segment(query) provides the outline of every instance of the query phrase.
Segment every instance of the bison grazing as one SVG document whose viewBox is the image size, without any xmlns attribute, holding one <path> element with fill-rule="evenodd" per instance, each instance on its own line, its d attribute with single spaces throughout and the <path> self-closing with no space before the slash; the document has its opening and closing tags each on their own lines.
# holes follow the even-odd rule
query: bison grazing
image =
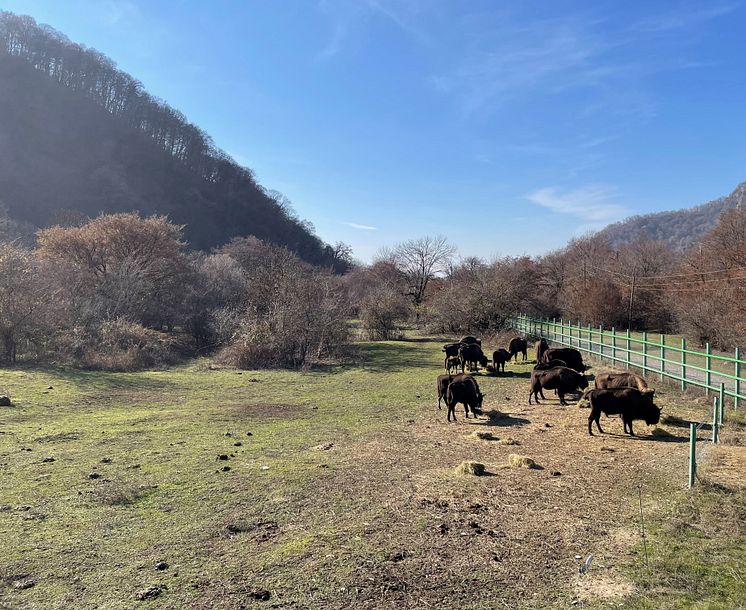
<svg viewBox="0 0 746 610">
<path fill-rule="evenodd" d="M 437 387 L 438 403 L 438 409 L 441 410 L 441 401 L 446 395 L 447 389 L 451 382 L 454 376 L 449 374 L 439 375 L 436 382 Z"/>
<path fill-rule="evenodd" d="M 473 336 L 466 336 L 462 338 L 461 337 L 460 343 L 465 344 L 475 344 L 481 346 L 481 340 Z"/>
<path fill-rule="evenodd" d="M 482 407 L 484 396 L 481 392 L 475 379 L 469 375 L 461 374 L 453 377 L 448 385 L 446 392 L 446 404 L 448 408 L 447 418 L 450 423 L 452 415 L 455 422 L 455 405 L 461 402 L 465 408 L 465 417 L 468 419 L 469 408 L 476 417 L 482 413 Z"/>
<path fill-rule="evenodd" d="M 564 398 L 564 394 L 575 392 L 588 387 L 588 382 L 585 376 L 572 369 L 565 367 L 557 367 L 547 370 L 533 370 L 531 376 L 531 388 L 529 396 L 529 404 L 532 404 L 532 396 L 539 405 L 539 395 L 543 396 L 542 389 L 552 389 L 556 390 L 560 400 L 560 405 L 566 405 Z"/>
<path fill-rule="evenodd" d="M 478 367 L 481 363 L 482 367 L 486 367 L 489 361 L 483 353 L 480 346 L 475 344 L 463 344 L 459 350 L 459 357 L 461 365 L 462 374 L 466 366 L 468 363 L 470 371 L 476 369 L 478 372 Z"/>
<path fill-rule="evenodd" d="M 598 432 L 603 433 L 600 424 L 601 413 L 608 415 L 621 415 L 624 425 L 624 431 L 634 437 L 632 426 L 633 420 L 643 420 L 649 425 L 657 424 L 660 420 L 661 409 L 653 403 L 653 395 L 649 393 L 643 393 L 635 388 L 623 388 L 619 389 L 597 389 L 589 391 L 588 396 L 591 407 L 591 412 L 588 419 L 588 433 L 593 436 L 591 424 L 595 421 Z"/>
<path fill-rule="evenodd" d="M 524 362 L 527 358 L 527 343 L 526 339 L 519 337 L 514 337 L 510 342 L 509 346 L 509 350 L 511 354 L 517 362 L 519 352 L 523 355 Z"/>
<path fill-rule="evenodd" d="M 643 393 L 655 394 L 655 389 L 650 389 L 645 379 L 642 377 L 633 373 L 625 372 L 607 372 L 596 375 L 595 382 L 595 389 L 602 389 L 634 388 Z"/>
<path fill-rule="evenodd" d="M 549 348 L 547 340 L 545 338 L 541 338 L 540 340 L 535 343 L 536 355 L 536 362 L 539 363 L 542 361 L 542 357 L 545 351 Z"/>
<path fill-rule="evenodd" d="M 493 363 L 497 373 L 501 368 L 504 373 L 506 362 L 510 361 L 511 357 L 511 353 L 503 348 L 499 348 L 499 349 L 493 352 Z"/>
<path fill-rule="evenodd" d="M 552 360 L 561 360 L 565 362 L 567 367 L 581 373 L 585 371 L 588 367 L 583 364 L 582 356 L 579 351 L 573 348 L 549 348 L 544 353 L 542 357 L 542 362 L 548 362 Z"/>
</svg>

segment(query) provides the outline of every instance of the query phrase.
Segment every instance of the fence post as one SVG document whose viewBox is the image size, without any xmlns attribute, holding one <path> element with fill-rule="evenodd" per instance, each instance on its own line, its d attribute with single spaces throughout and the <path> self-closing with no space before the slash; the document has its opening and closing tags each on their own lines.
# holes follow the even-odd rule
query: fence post
<svg viewBox="0 0 746 610">
<path fill-rule="evenodd" d="M 603 348 L 604 346 L 603 325 L 604 324 L 600 324 L 599 327 L 599 356 L 603 361 L 604 352 Z"/>
<path fill-rule="evenodd" d="M 681 387 L 682 391 L 686 391 L 686 339 L 682 336 L 681 343 Z"/>
<path fill-rule="evenodd" d="M 711 393 L 710 384 L 711 386 L 711 346 L 708 341 L 705 346 L 706 350 L 706 367 L 705 375 L 706 391 L 706 395 L 709 397 Z"/>
<path fill-rule="evenodd" d="M 723 410 L 724 409 L 725 401 L 725 383 L 721 381 L 719 391 L 719 397 L 720 401 L 723 406 Z"/>
<path fill-rule="evenodd" d="M 718 423 L 722 426 L 724 419 L 724 406 L 722 401 L 718 398 Z M 724 392 L 724 387 L 720 389 L 723 389 L 723 394 Z M 724 386 L 724 383 L 720 385 Z"/>
<path fill-rule="evenodd" d="M 734 376 L 736 377 L 735 382 L 735 389 L 734 408 L 738 408 L 740 401 L 739 396 L 741 392 L 741 382 L 740 378 L 741 370 L 741 366 L 740 360 L 741 356 L 740 347 L 735 347 L 735 355 Z"/>
<path fill-rule="evenodd" d="M 611 331 L 612 347 L 611 354 L 612 364 L 616 364 L 616 334 L 615 327 L 612 326 Z"/>
<path fill-rule="evenodd" d="M 628 326 L 626 333 L 626 361 L 627 369 L 629 369 L 631 360 L 631 344 L 630 329 Z"/>
<path fill-rule="evenodd" d="M 662 332 L 660 335 L 660 345 L 661 343 L 660 352 L 660 380 L 663 381 L 665 372 L 665 336 Z"/>
<path fill-rule="evenodd" d="M 712 430 L 712 443 L 717 445 L 719 438 L 719 430 L 718 413 L 719 415 L 718 399 L 716 395 L 713 399 L 713 407 Z"/>
<path fill-rule="evenodd" d="M 643 360 L 642 362 L 643 376 L 645 376 L 647 372 L 647 358 L 648 338 L 647 331 L 643 331 L 642 343 L 643 347 Z"/>
<path fill-rule="evenodd" d="M 696 472 L 696 435 L 697 423 L 690 423 L 690 436 L 689 459 L 688 487 L 691 489 L 694 485 Z"/>
</svg>

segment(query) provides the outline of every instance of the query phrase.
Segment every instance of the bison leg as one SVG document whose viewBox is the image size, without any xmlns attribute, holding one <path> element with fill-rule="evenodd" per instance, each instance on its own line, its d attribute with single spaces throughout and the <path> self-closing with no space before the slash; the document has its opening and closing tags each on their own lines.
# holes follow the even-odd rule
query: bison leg
<svg viewBox="0 0 746 610">
<path fill-rule="evenodd" d="M 566 406 L 567 404 L 565 400 L 564 399 L 564 393 L 562 392 L 558 392 L 560 403 L 561 406 Z"/>
<path fill-rule="evenodd" d="M 629 419 L 631 420 L 625 421 L 625 431 L 626 433 L 628 428 L 629 432 L 630 436 L 635 436 L 635 435 L 632 428 L 632 422 L 633 420 Z"/>
<path fill-rule="evenodd" d="M 546 398 L 543 393 L 543 387 L 540 387 L 539 389 L 539 393 L 542 399 L 545 400 L 546 400 Z"/>
</svg>

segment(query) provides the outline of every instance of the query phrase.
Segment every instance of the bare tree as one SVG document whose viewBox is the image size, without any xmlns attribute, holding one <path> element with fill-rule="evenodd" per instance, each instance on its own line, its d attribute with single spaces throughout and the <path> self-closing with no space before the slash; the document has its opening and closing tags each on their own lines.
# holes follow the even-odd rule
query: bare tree
<svg viewBox="0 0 746 610">
<path fill-rule="evenodd" d="M 407 279 L 408 293 L 417 309 L 423 302 L 428 284 L 436 275 L 447 271 L 456 251 L 455 246 L 449 244 L 445 236 L 439 236 L 433 237 L 428 236 L 421 238 L 399 243 L 392 252 L 393 262 L 403 273 Z"/>
</svg>

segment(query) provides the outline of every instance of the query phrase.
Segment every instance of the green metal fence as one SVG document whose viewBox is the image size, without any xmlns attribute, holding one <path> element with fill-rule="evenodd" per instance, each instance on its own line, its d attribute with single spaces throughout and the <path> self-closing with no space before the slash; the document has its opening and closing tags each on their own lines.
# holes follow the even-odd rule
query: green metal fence
<svg viewBox="0 0 746 610">
<path fill-rule="evenodd" d="M 721 405 L 725 405 L 726 398 L 731 399 L 734 407 L 738 407 L 746 398 L 746 378 L 742 376 L 746 369 L 746 360 L 742 359 L 740 348 L 736 348 L 733 356 L 713 352 L 708 343 L 703 351 L 688 348 L 684 338 L 679 339 L 676 345 L 672 344 L 672 338 L 663 334 L 652 336 L 645 332 L 632 334 L 629 330 L 619 333 L 613 328 L 605 331 L 602 327 L 594 328 L 561 320 L 548 320 L 519 315 L 513 321 L 515 328 L 526 336 L 543 337 L 552 342 L 571 347 L 606 361 L 640 369 L 644 375 L 658 375 L 661 380 L 666 378 L 679 382 L 683 391 L 689 386 L 699 387 L 718 396 Z"/>
</svg>

